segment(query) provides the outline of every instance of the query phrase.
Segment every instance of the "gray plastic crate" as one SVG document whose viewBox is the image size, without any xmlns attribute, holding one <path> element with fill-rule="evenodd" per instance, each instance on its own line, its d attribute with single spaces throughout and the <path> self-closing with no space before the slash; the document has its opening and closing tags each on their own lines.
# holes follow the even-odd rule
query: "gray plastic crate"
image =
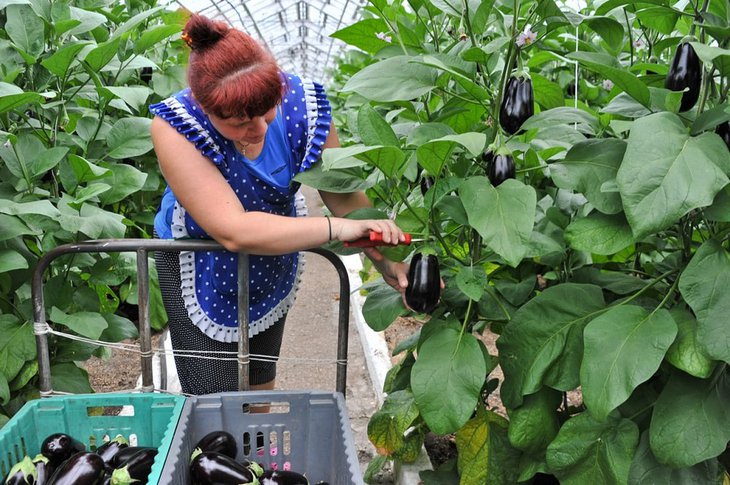
<svg viewBox="0 0 730 485">
<path fill-rule="evenodd" d="M 160 485 L 166 484 L 183 485 L 190 483 L 188 465 L 193 448 L 202 437 L 211 431 L 225 430 L 236 438 L 238 445 L 237 461 L 245 459 L 263 464 L 267 468 L 289 469 L 306 475 L 311 484 L 324 481 L 332 485 L 364 485 L 344 400 L 340 393 L 316 391 L 253 391 L 221 393 L 188 398 L 182 413 L 159 481 Z M 269 405 L 269 412 L 254 412 L 262 406 Z"/>
</svg>

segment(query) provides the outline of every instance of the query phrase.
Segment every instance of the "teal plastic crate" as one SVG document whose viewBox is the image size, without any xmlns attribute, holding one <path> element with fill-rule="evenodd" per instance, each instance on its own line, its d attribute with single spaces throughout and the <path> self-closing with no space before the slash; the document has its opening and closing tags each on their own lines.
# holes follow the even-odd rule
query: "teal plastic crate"
<svg viewBox="0 0 730 485">
<path fill-rule="evenodd" d="M 106 440 L 120 434 L 140 446 L 155 447 L 159 449 L 147 483 L 157 484 L 173 438 L 186 398 L 181 396 L 152 393 L 105 393 L 99 394 L 71 395 L 39 399 L 27 402 L 0 431 L 0 471 L 4 477 L 13 465 L 27 455 L 33 457 L 39 453 L 42 442 L 49 435 L 55 433 L 65 433 L 82 442 L 92 451 Z"/>
<path fill-rule="evenodd" d="M 260 463 L 266 468 L 290 469 L 306 475 L 312 484 L 323 481 L 333 485 L 364 485 L 344 399 L 341 394 L 321 391 L 252 391 L 213 394 L 189 398 L 184 409 L 158 485 L 189 485 L 189 459 L 196 443 L 211 431 L 225 430 L 233 435 L 238 445 L 237 461 L 245 459 Z"/>
</svg>

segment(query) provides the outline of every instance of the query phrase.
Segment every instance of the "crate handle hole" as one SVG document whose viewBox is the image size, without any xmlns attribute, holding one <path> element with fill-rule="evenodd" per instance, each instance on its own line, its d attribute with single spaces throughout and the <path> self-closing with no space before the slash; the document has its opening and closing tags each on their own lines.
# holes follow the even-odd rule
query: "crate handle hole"
<svg viewBox="0 0 730 485">
<path fill-rule="evenodd" d="M 94 416 L 117 416 L 121 415 L 128 416 L 135 416 L 134 406 L 94 406 L 92 407 L 87 407 L 87 415 L 91 417 Z"/>
<path fill-rule="evenodd" d="M 255 403 L 242 403 L 242 414 L 290 414 L 290 402 L 257 402 Z"/>
<path fill-rule="evenodd" d="M 242 441 L 243 443 L 243 452 L 244 456 L 249 456 L 250 454 L 251 448 L 251 444 L 250 433 L 246 432 L 244 432 Z"/>
</svg>

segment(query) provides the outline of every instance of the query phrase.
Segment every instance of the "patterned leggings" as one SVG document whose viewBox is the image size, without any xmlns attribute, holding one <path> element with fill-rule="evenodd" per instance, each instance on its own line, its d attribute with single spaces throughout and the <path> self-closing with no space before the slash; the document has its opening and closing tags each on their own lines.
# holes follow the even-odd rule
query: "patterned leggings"
<svg viewBox="0 0 730 485">
<path fill-rule="evenodd" d="M 168 323 L 173 349 L 209 352 L 234 352 L 234 354 L 198 354 L 194 357 L 175 356 L 176 367 L 183 392 L 196 395 L 238 390 L 238 364 L 234 357 L 239 347 L 237 342 L 226 343 L 213 340 L 194 325 L 188 316 L 181 293 L 179 257 L 177 252 L 155 252 L 155 260 L 163 301 L 168 317 Z M 286 314 L 266 330 L 249 339 L 249 353 L 278 357 L 282 341 Z M 252 358 L 249 365 L 249 379 L 251 385 L 259 385 L 273 380 L 276 375 L 276 362 L 262 362 Z M 233 360 L 218 360 L 222 355 Z M 206 356 L 215 358 L 200 358 Z"/>
</svg>

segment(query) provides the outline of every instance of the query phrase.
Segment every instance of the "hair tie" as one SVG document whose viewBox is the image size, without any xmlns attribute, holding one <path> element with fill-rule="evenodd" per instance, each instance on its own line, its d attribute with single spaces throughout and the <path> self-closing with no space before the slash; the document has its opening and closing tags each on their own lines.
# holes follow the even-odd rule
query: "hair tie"
<svg viewBox="0 0 730 485">
<path fill-rule="evenodd" d="M 192 49 L 193 47 L 193 43 L 192 39 L 187 31 L 183 31 L 181 38 L 188 46 L 188 47 Z"/>
</svg>

